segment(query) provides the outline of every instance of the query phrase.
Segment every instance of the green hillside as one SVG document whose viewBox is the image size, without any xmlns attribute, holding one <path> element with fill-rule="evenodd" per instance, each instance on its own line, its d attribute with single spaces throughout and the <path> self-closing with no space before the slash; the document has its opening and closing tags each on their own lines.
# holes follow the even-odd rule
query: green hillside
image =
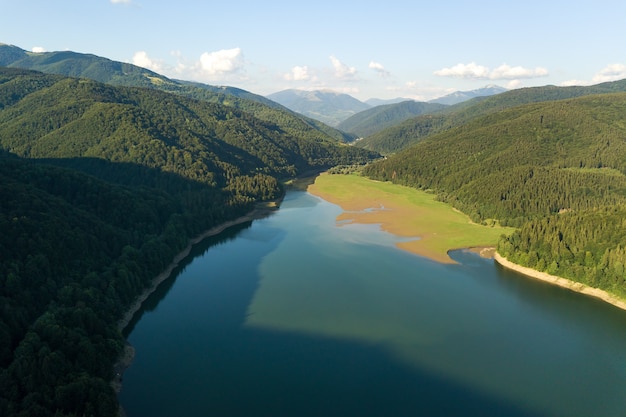
<svg viewBox="0 0 626 417">
<path fill-rule="evenodd" d="M 117 412 L 116 396 L 109 383 L 113 377 L 113 363 L 121 352 L 124 340 L 117 327 L 117 323 L 130 304 L 196 233 L 246 211 L 246 207 L 230 201 L 228 193 L 174 175 L 132 164 L 115 164 L 100 160 L 82 160 L 84 165 L 106 177 L 106 181 L 76 170 L 49 165 L 40 160 L 27 160 L 0 153 L 0 272 L 0 415 L 71 416 L 75 415 L 114 416 Z M 49 160 L 57 165 L 81 163 L 77 161 Z"/>
<path fill-rule="evenodd" d="M 291 129 L 260 119 L 240 109 L 152 89 L 117 87 L 86 79 L 72 78 L 13 68 L 0 68 L 0 301 L 0 416 L 111 416 L 117 414 L 117 400 L 109 383 L 113 376 L 113 365 L 125 342 L 116 325 L 132 302 L 187 244 L 189 239 L 208 229 L 248 213 L 260 201 L 277 198 L 282 194 L 281 179 L 339 164 L 365 163 L 377 155 L 339 143 L 304 123 Z"/>
<path fill-rule="evenodd" d="M 397 103 L 379 106 L 359 112 L 338 124 L 337 128 L 344 131 L 355 134 L 359 137 L 366 137 L 384 129 L 398 124 L 408 119 L 419 115 L 432 113 L 446 108 L 447 106 L 439 104 L 420 102 L 410 100 Z"/>
<path fill-rule="evenodd" d="M 187 98 L 150 89 L 115 87 L 84 79 L 69 78 L 13 69 L 0 69 L 0 145 L 8 151 L 24 157 L 43 158 L 97 157 L 119 162 L 132 162 L 180 174 L 187 178 L 222 187 L 231 185 L 233 179 L 239 176 L 267 175 L 275 177 L 288 177 L 313 169 L 320 169 L 342 163 L 365 162 L 372 154 L 356 148 L 338 144 L 313 128 L 299 127 L 297 136 L 274 123 L 266 122 L 238 109 Z"/>
<path fill-rule="evenodd" d="M 505 225 L 520 227 L 530 221 L 538 222 L 547 217 L 570 211 L 585 217 L 588 210 L 594 211 L 602 207 L 626 204 L 626 124 L 623 119 L 626 112 L 626 92 L 588 96 L 572 99 L 529 104 L 495 112 L 431 137 L 385 160 L 374 163 L 365 168 L 365 174 L 375 179 L 386 180 L 422 189 L 432 189 L 439 197 L 472 217 L 475 221 L 488 223 L 496 220 Z M 626 235 L 617 238 L 626 243 Z M 571 254 L 579 250 L 571 246 Z M 601 250 L 614 249 L 607 246 Z"/>
<path fill-rule="evenodd" d="M 91 79 L 100 82 L 118 86 L 146 87 L 177 94 L 196 99 L 229 106 L 245 111 L 262 120 L 278 124 L 286 131 L 295 135 L 301 135 L 303 130 L 317 129 L 319 134 L 341 142 L 349 142 L 353 140 L 353 136 L 327 126 L 322 123 L 296 113 L 264 97 L 233 87 L 216 86 L 186 81 L 174 80 L 141 67 L 108 59 L 94 55 L 67 51 L 32 53 L 12 45 L 0 44 L 0 66 L 36 70 L 44 73 Z"/>
<path fill-rule="evenodd" d="M 526 88 L 508 91 L 494 96 L 476 98 L 456 105 L 450 106 L 435 114 L 424 115 L 409 119 L 401 123 L 378 132 L 358 142 L 357 146 L 376 151 L 388 155 L 409 147 L 421 141 L 430 136 L 467 123 L 479 117 L 524 104 L 561 100 L 595 94 L 601 94 L 626 91 L 626 80 L 622 80 L 585 87 L 578 86 L 568 87 L 549 86 Z"/>
</svg>

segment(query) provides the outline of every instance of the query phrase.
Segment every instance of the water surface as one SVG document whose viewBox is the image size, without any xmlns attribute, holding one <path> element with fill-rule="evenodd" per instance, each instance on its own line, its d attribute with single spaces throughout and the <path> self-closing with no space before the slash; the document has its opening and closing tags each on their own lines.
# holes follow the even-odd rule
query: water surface
<svg viewBox="0 0 626 417">
<path fill-rule="evenodd" d="M 125 372 L 120 401 L 129 416 L 417 416 L 483 415 L 488 416 L 625 416 L 626 405 L 626 312 L 594 299 L 520 276 L 464 250 L 452 253 L 459 265 L 443 265 L 396 249 L 398 238 L 378 230 L 375 225 L 336 225 L 339 207 L 303 192 L 290 192 L 276 214 L 232 229 L 197 246 L 194 256 L 145 303 L 145 307 L 127 330 L 137 353 L 134 364 Z"/>
</svg>

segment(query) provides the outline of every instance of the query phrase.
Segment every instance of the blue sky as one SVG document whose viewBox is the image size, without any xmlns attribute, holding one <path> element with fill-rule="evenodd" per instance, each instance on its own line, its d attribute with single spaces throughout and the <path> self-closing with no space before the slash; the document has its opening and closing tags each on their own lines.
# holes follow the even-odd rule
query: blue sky
<svg viewBox="0 0 626 417">
<path fill-rule="evenodd" d="M 458 90 L 470 90 L 493 84 L 513 88 L 542 85 L 585 85 L 626 78 L 626 1 L 507 1 L 380 1 L 303 1 L 79 0 L 0 0 L 0 42 L 35 51 L 73 50 L 137 64 L 174 78 L 234 86 L 265 95 L 288 88 L 309 89 L 329 89 L 350 94 L 359 99 L 402 97 L 427 100 Z"/>
</svg>

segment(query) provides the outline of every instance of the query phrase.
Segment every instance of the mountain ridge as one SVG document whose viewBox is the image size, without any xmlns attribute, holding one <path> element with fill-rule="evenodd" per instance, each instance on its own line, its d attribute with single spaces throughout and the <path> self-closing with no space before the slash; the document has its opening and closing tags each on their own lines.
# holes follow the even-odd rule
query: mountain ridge
<svg viewBox="0 0 626 417">
<path fill-rule="evenodd" d="M 387 128 L 394 126 L 410 118 L 420 115 L 435 113 L 448 107 L 442 104 L 422 102 L 418 102 L 413 100 L 408 100 L 401 102 L 377 106 L 360 112 L 343 121 L 337 125 L 338 129 L 357 135 L 361 138 L 369 136 Z"/>
<path fill-rule="evenodd" d="M 431 103 L 450 105 L 458 104 L 477 97 L 486 97 L 499 94 L 508 91 L 506 88 L 495 85 L 489 85 L 482 88 L 466 91 L 458 91 L 427 101 Z"/>
<path fill-rule="evenodd" d="M 407 148 L 423 140 L 429 136 L 466 123 L 478 117 L 509 108 L 525 104 L 560 100 L 595 94 L 601 94 L 626 91 L 626 79 L 617 81 L 602 83 L 590 86 L 559 87 L 553 86 L 533 87 L 511 90 L 495 95 L 484 97 L 478 97 L 447 107 L 439 112 L 427 115 L 414 117 L 396 125 L 380 131 L 360 141 L 355 145 L 386 154 L 392 154 Z"/>
<path fill-rule="evenodd" d="M 325 125 L 317 120 L 308 118 L 262 96 L 238 88 L 225 86 L 216 86 L 190 81 L 174 80 L 152 71 L 132 64 L 115 61 L 100 56 L 69 51 L 62 51 L 35 53 L 26 51 L 16 46 L 4 44 L 0 44 L 0 66 L 36 70 L 46 73 L 87 78 L 112 85 L 151 88 L 241 109 L 254 114 L 258 118 L 268 121 L 284 120 L 287 125 L 292 128 L 299 124 L 305 124 L 319 131 L 322 136 L 327 136 L 341 142 L 351 142 L 354 137 Z"/>
<path fill-rule="evenodd" d="M 361 111 L 371 107 L 367 104 L 347 94 L 340 93 L 330 90 L 306 90 L 288 89 L 267 95 L 266 97 L 281 104 L 290 109 L 304 115 L 321 121 L 333 127 L 337 126 L 340 122 Z"/>
</svg>

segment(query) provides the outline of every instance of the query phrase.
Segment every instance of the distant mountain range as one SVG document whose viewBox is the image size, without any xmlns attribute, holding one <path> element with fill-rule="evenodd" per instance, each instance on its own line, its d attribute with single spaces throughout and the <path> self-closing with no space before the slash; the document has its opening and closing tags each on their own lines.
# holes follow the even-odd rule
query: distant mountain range
<svg viewBox="0 0 626 417">
<path fill-rule="evenodd" d="M 407 98 L 398 97 L 398 98 L 391 99 L 387 99 L 371 98 L 365 101 L 365 103 L 373 107 L 378 106 L 393 104 L 395 104 L 408 101 L 413 101 L 413 99 Z"/>
<path fill-rule="evenodd" d="M 336 126 L 342 121 L 359 112 L 371 108 L 369 104 L 364 103 L 349 95 L 331 91 L 321 90 L 310 91 L 293 89 L 289 89 L 268 95 L 267 98 L 303 115 L 319 120 L 331 126 Z"/>
<path fill-rule="evenodd" d="M 400 122 L 411 116 L 428 113 L 442 108 L 435 106 L 428 107 L 423 104 L 442 105 L 454 105 L 477 97 L 490 96 L 507 91 L 505 88 L 493 85 L 470 91 L 458 91 L 425 103 L 406 98 L 398 98 L 386 100 L 373 98 L 363 102 L 349 95 L 326 90 L 313 90 L 313 91 L 290 89 L 268 95 L 267 98 L 301 114 L 320 121 L 330 126 L 338 128 L 343 131 L 356 134 L 361 137 L 366 136 L 384 128 Z M 370 126 L 354 126 L 372 118 L 373 113 L 379 114 L 377 121 Z M 410 105 L 409 102 L 423 103 L 419 105 Z M 384 121 L 384 125 L 377 124 Z M 356 116 L 357 119 L 349 120 Z M 392 106 L 400 106 L 398 109 Z M 361 111 L 366 114 L 360 115 Z"/>
<path fill-rule="evenodd" d="M 457 91 L 452 93 L 429 101 L 429 103 L 435 103 L 447 105 L 452 105 L 464 102 L 473 98 L 480 97 L 485 97 L 499 94 L 508 91 L 507 89 L 496 85 L 489 85 L 483 88 L 467 91 Z"/>
</svg>

